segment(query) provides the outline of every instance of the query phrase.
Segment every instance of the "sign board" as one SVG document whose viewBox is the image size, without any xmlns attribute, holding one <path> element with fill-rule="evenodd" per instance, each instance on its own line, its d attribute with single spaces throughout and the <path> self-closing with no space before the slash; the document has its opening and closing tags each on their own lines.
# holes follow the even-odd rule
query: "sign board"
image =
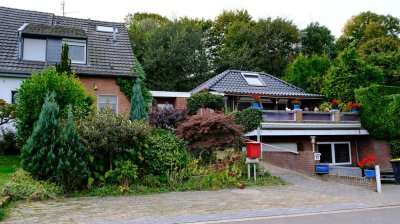
<svg viewBox="0 0 400 224">
<path fill-rule="evenodd" d="M 314 153 L 314 160 L 315 160 L 319 161 L 320 159 L 321 153 Z"/>
</svg>

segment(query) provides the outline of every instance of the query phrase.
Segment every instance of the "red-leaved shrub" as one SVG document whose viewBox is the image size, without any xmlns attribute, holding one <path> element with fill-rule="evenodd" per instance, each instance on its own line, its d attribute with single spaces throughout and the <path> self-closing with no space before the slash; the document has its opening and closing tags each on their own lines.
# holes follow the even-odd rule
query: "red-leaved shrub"
<svg viewBox="0 0 400 224">
<path fill-rule="evenodd" d="M 222 113 L 216 113 L 212 114 L 195 115 L 189 118 L 186 122 L 179 125 L 177 130 L 180 137 L 186 140 L 188 144 L 190 150 L 202 149 L 206 149 L 213 150 L 234 147 L 241 143 L 241 138 L 244 130 L 243 126 L 236 124 L 233 116 L 228 116 Z"/>
</svg>

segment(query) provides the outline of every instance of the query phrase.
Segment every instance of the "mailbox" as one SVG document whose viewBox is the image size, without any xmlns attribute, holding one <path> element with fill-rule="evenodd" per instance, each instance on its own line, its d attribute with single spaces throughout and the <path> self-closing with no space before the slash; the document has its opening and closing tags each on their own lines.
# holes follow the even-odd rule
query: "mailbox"
<svg viewBox="0 0 400 224">
<path fill-rule="evenodd" d="M 259 142 L 247 142 L 246 144 L 247 158 L 259 158 L 261 155 L 261 143 Z"/>
</svg>

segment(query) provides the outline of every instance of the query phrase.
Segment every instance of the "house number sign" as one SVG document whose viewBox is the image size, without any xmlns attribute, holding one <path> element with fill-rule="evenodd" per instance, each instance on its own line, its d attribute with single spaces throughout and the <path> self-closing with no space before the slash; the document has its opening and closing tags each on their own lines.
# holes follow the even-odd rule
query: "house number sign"
<svg viewBox="0 0 400 224">
<path fill-rule="evenodd" d="M 314 153 L 314 160 L 315 160 L 319 161 L 320 159 L 321 153 Z"/>
</svg>

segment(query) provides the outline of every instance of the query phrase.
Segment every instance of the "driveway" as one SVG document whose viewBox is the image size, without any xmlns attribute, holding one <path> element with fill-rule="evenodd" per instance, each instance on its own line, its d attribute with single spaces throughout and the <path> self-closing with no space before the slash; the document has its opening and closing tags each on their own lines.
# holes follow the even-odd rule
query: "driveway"
<svg viewBox="0 0 400 224">
<path fill-rule="evenodd" d="M 4 223 L 176 223 L 208 221 L 214 220 L 250 218 L 292 214 L 301 214 L 313 212 L 325 212 L 350 209 L 359 209 L 400 204 L 400 186 L 392 185 L 383 185 L 383 193 L 379 194 L 373 191 L 356 188 L 350 186 L 316 180 L 300 174 L 273 166 L 267 165 L 273 174 L 280 176 L 293 184 L 285 186 L 257 187 L 242 190 L 236 189 L 229 189 L 217 191 L 175 192 L 142 196 L 95 197 L 69 198 L 55 201 L 33 202 L 18 203 Z"/>
</svg>

